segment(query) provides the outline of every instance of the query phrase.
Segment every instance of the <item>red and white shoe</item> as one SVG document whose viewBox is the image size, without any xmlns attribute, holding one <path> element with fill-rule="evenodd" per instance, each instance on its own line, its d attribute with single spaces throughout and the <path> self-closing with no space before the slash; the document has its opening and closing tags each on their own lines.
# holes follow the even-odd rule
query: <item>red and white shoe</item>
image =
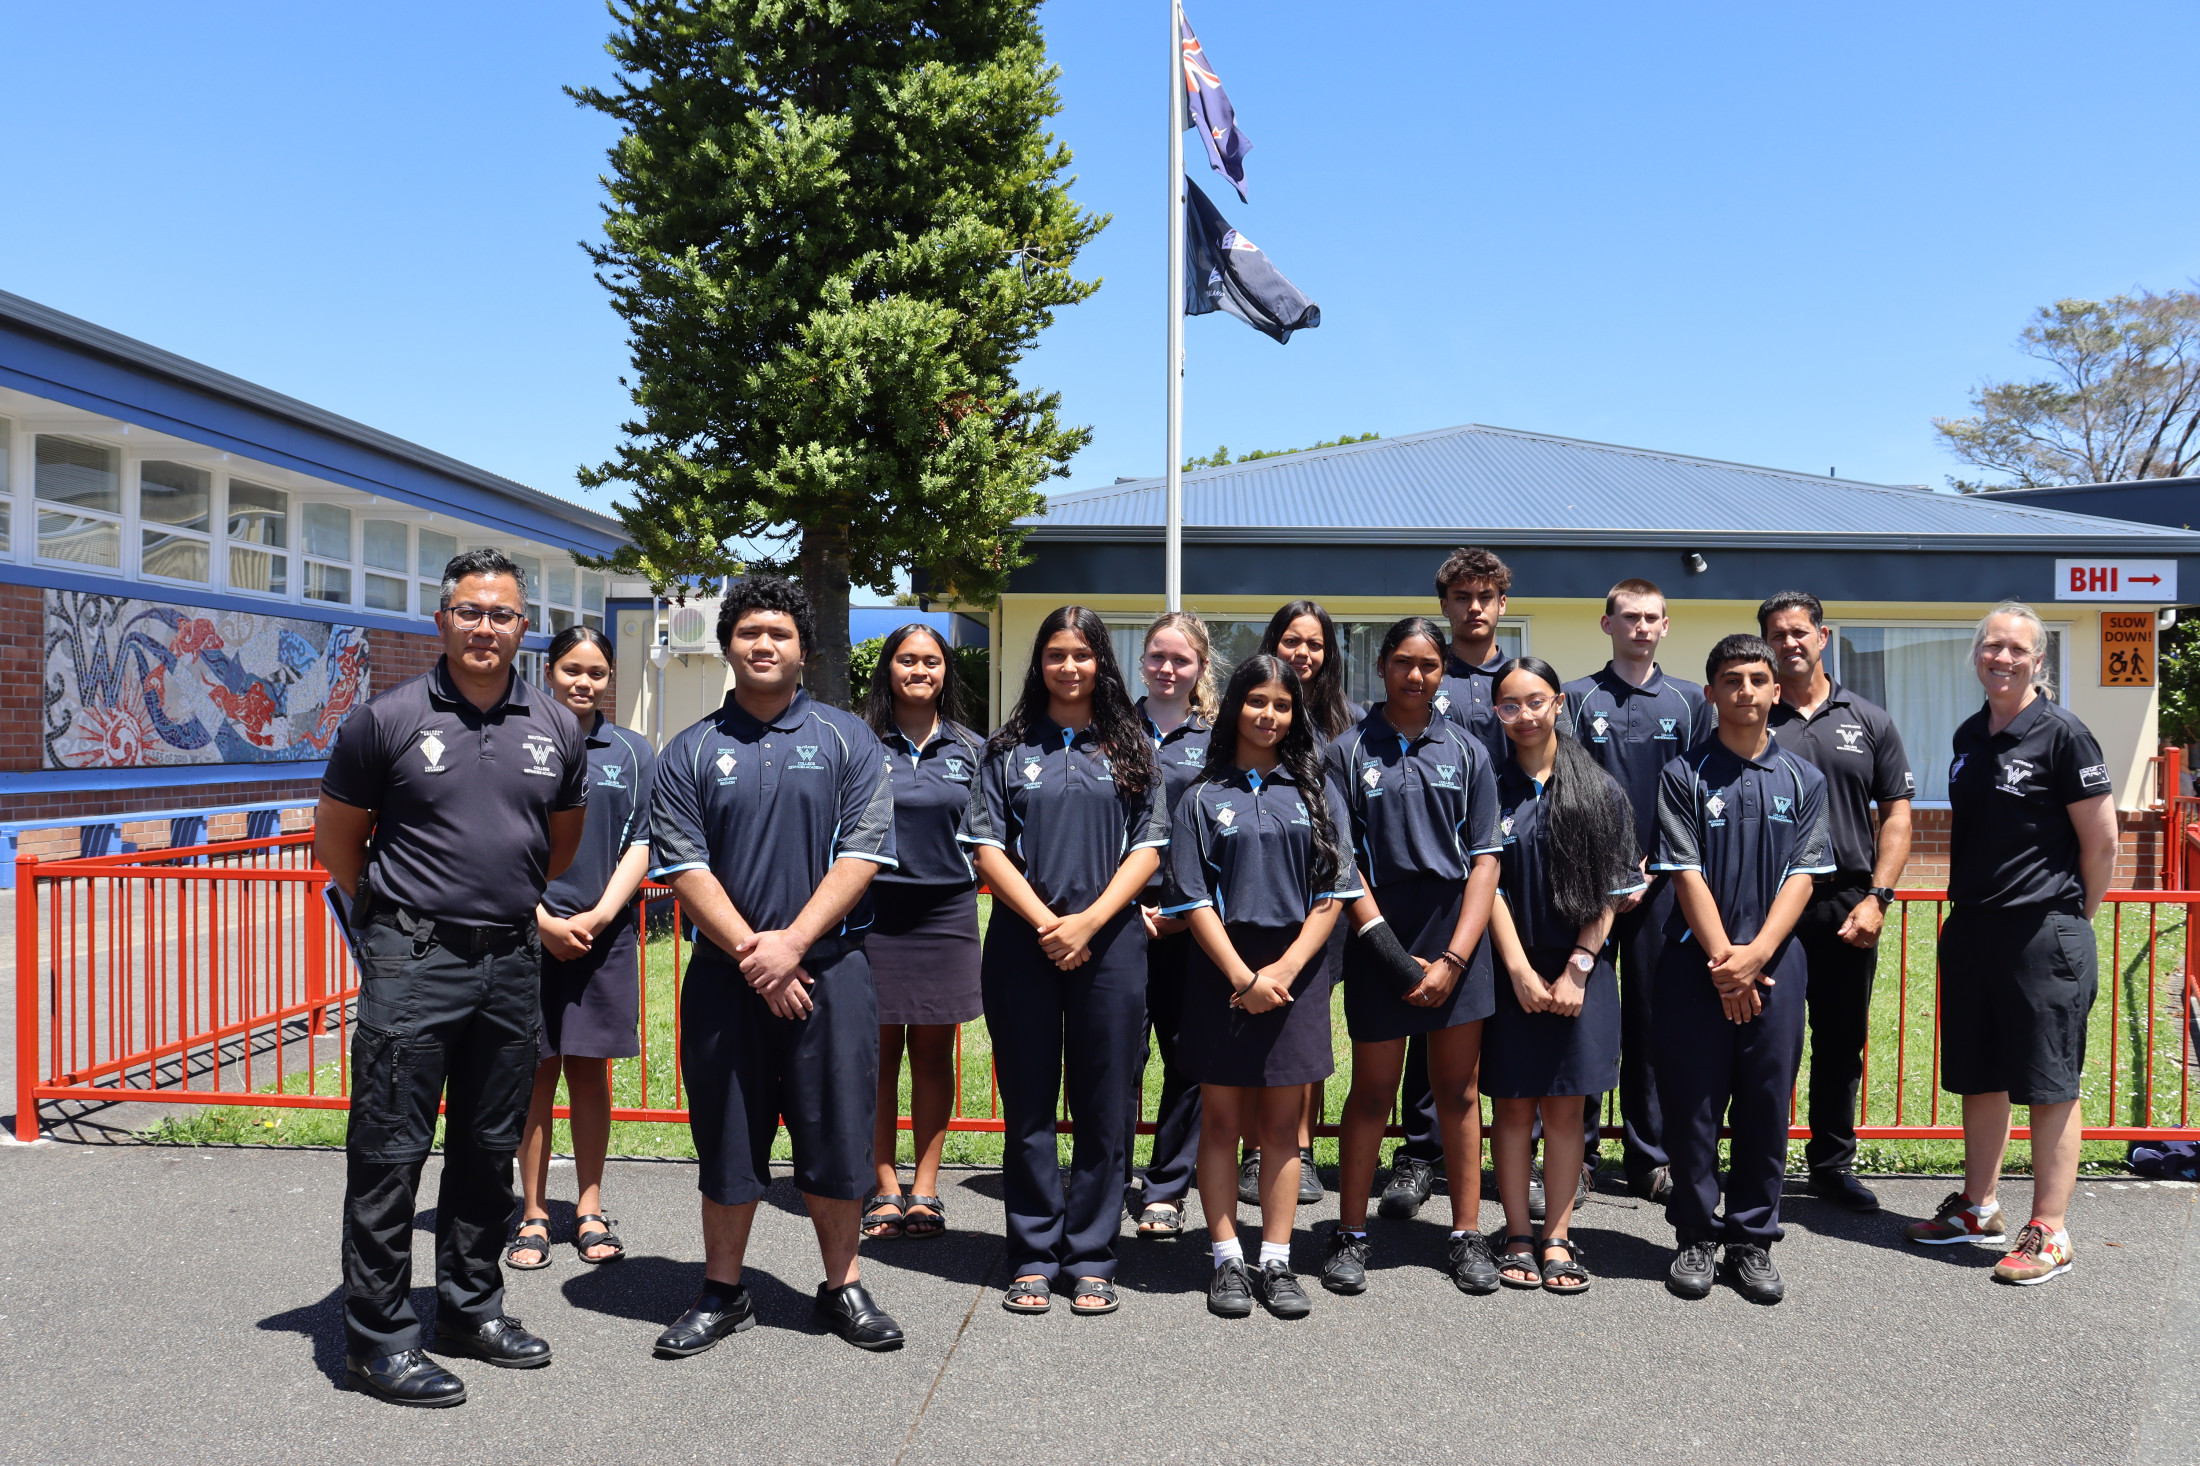
<svg viewBox="0 0 2200 1466">
<path fill-rule="evenodd" d="M 2035 1218 L 2021 1229 L 2015 1247 L 1995 1265 L 1994 1274 L 1998 1280 L 2018 1285 L 2033 1285 L 2041 1283 L 2070 1270 L 2073 1264 L 2073 1247 L 2067 1231 L 2048 1229 Z"/>
<path fill-rule="evenodd" d="M 1999 1245 L 2006 1241 L 2005 1224 L 1998 1203 L 1989 1203 L 1982 1211 L 1961 1191 L 1945 1197 L 1932 1218 L 1908 1224 L 1903 1231 L 1909 1240 L 1926 1245 L 1946 1245 L 1960 1243 Z"/>
</svg>

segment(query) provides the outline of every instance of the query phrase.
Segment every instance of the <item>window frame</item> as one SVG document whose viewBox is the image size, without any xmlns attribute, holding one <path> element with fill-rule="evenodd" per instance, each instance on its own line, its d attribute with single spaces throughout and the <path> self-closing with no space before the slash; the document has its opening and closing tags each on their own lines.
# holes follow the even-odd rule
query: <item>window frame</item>
<svg viewBox="0 0 2200 1466">
<path fill-rule="evenodd" d="M 129 538 L 134 516 L 129 513 L 134 466 L 124 447 L 81 434 L 59 431 L 30 433 L 30 480 L 27 486 L 31 507 L 31 530 L 29 545 L 33 564 L 80 573 L 104 575 L 126 580 L 132 576 L 136 560 Z M 110 454 L 118 507 L 112 511 L 74 506 L 58 500 L 45 500 L 38 495 L 37 444 L 46 436 Z M 113 525 L 116 537 L 116 559 L 112 565 L 48 556 L 42 552 L 44 537 L 38 522 L 44 504 L 53 504 L 53 512 Z"/>
<path fill-rule="evenodd" d="M 226 526 L 226 477 L 214 467 L 159 452 L 131 456 L 128 474 L 130 486 L 126 497 L 135 534 L 132 548 L 135 577 L 160 584 L 211 590 L 226 581 L 226 556 L 220 554 L 215 524 Z M 203 531 L 146 519 L 143 506 L 145 464 L 168 463 L 207 475 L 207 529 Z M 149 531 L 166 537 L 200 542 L 207 550 L 207 575 L 201 580 L 182 579 L 148 569 L 146 536 Z"/>
</svg>

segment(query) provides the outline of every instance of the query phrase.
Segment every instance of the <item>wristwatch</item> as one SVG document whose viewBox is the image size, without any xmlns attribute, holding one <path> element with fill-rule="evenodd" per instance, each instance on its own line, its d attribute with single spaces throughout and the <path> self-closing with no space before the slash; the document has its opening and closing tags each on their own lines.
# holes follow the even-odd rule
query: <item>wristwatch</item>
<svg viewBox="0 0 2200 1466">
<path fill-rule="evenodd" d="M 1866 895 L 1878 898 L 1884 912 L 1890 912 L 1895 901 L 1895 892 L 1893 888 L 1885 887 L 1874 887 L 1867 890 Z"/>
<path fill-rule="evenodd" d="M 1584 975 L 1593 970 L 1595 963 L 1595 955 L 1577 946 L 1568 957 L 1568 965 Z"/>
</svg>

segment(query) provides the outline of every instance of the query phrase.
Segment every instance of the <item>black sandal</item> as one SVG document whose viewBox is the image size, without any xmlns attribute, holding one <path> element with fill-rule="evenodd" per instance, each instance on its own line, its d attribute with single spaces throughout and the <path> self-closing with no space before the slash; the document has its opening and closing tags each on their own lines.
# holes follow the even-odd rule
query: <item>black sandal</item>
<svg viewBox="0 0 2200 1466">
<path fill-rule="evenodd" d="M 1112 1279 L 1092 1277 L 1075 1279 L 1075 1290 L 1071 1296 L 1070 1308 L 1074 1315 L 1100 1315 L 1114 1313 L 1120 1306 Z M 1077 1300 L 1085 1296 L 1096 1296 L 1105 1299 L 1102 1305 L 1087 1305 Z"/>
<path fill-rule="evenodd" d="M 1522 1290 L 1539 1290 L 1544 1286 L 1542 1269 L 1538 1258 L 1536 1237 L 1527 1235 L 1505 1236 L 1497 1258 L 1499 1283 L 1507 1287 Z M 1534 1276 L 1525 1278 L 1515 1277 L 1508 1268 L 1523 1268 Z M 1530 1249 L 1525 1255 L 1511 1251 L 1516 1244 L 1524 1244 Z"/>
<path fill-rule="evenodd" d="M 947 1229 L 946 1212 L 942 1199 L 936 1196 L 905 1194 L 902 1199 L 904 1215 L 903 1235 L 910 1238 L 937 1237 Z M 930 1209 L 932 1215 L 912 1215 L 908 1209 L 921 1206 Z"/>
<path fill-rule="evenodd" d="M 1541 1265 L 1542 1288 L 1555 1293 L 1572 1294 L 1585 1291 L 1590 1287 L 1591 1275 L 1579 1259 L 1582 1249 L 1568 1237 L 1542 1239 L 1539 1249 L 1563 1248 L 1568 1255 L 1562 1260 L 1545 1260 Z"/>
<path fill-rule="evenodd" d="M 905 1233 L 905 1194 L 898 1193 L 890 1195 L 881 1193 L 866 1197 L 863 1204 L 862 1235 L 866 1240 L 890 1240 L 902 1237 Z"/>
<path fill-rule="evenodd" d="M 1173 1202 L 1157 1202 L 1144 1208 L 1139 1215 L 1136 1235 L 1147 1240 L 1175 1240 L 1181 1237 L 1184 1231 L 1182 1207 Z"/>
<path fill-rule="evenodd" d="M 1003 1293 L 1002 1308 L 1014 1314 L 1043 1314 L 1049 1311 L 1051 1304 L 1051 1285 L 1044 1277 L 1028 1277 L 1013 1281 Z M 1015 1301 L 1022 1298 L 1035 1298 L 1041 1301 L 1036 1306 L 1026 1306 Z"/>
<path fill-rule="evenodd" d="M 516 1270 L 539 1270 L 550 1266 L 551 1241 L 549 1228 L 550 1218 L 546 1217 L 523 1218 L 510 1240 L 504 1259 L 505 1265 Z M 516 1260 L 515 1254 L 521 1250 L 532 1251 L 538 1254 L 540 1260 L 532 1263 L 523 1263 Z M 541 1230 L 539 1241 L 529 1233 L 531 1228 Z"/>
<path fill-rule="evenodd" d="M 593 1265 L 615 1262 L 624 1258 L 626 1249 L 613 1230 L 611 1220 L 600 1214 L 578 1214 L 575 1219 L 576 1229 L 574 1244 L 582 1262 Z M 588 1249 L 600 1246 L 609 1246 L 617 1249 L 607 1256 L 590 1256 Z M 593 1232 L 579 1230 L 581 1225 L 588 1222 L 599 1222 L 601 1229 Z"/>
</svg>

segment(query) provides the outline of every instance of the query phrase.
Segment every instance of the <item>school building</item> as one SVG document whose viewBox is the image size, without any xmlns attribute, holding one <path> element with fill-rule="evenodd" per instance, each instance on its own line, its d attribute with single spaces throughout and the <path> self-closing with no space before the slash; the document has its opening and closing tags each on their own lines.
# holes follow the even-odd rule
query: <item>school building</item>
<svg viewBox="0 0 2200 1466">
<path fill-rule="evenodd" d="M 1548 659 L 1569 679 L 1603 666 L 1610 644 L 1597 625 L 1608 586 L 1625 577 L 1647 577 L 1666 590 L 1674 626 L 1661 662 L 1673 674 L 1701 681 L 1705 654 L 1721 635 L 1754 628 L 1759 600 L 1787 587 L 1818 595 L 1835 630 L 1828 671 L 1894 715 L 1919 778 L 1917 836 L 1908 884 L 1934 884 L 1945 873 L 1947 780 L 1952 732 L 1983 700 L 1967 657 L 1975 621 L 2004 598 L 2030 602 L 2049 625 L 2054 694 L 2089 724 L 2107 752 L 2126 834 L 2117 883 L 2150 881 L 2160 834 L 2150 762 L 2157 752 L 2154 629 L 2174 615 L 2181 583 L 2200 589 L 2200 534 L 2175 524 L 2140 523 L 2027 502 L 2035 495 L 1956 496 L 1475 425 L 1247 462 L 1183 475 L 1183 600 L 1212 626 L 1222 660 L 1251 652 L 1275 607 L 1301 595 L 1321 600 L 1339 621 L 1355 699 L 1375 697 L 1373 653 L 1384 627 L 1403 614 L 1435 614 L 1434 570 L 1450 548 L 1471 543 L 1497 551 L 1515 574 L 1500 646 Z M 992 706 L 997 717 L 1019 687 L 1039 619 L 1065 600 L 1090 604 L 1109 620 L 1126 670 L 1135 665 L 1142 628 L 1162 607 L 1165 481 L 1156 477 L 1058 495 L 1028 526 L 1028 554 L 993 616 Z"/>
<path fill-rule="evenodd" d="M 532 661 L 555 631 L 579 621 L 600 626 L 613 610 L 606 578 L 575 563 L 626 542 L 616 520 L 20 297 L 0 292 L 0 883 L 12 883 L 17 849 L 47 857 L 222 838 L 304 824 L 337 726 L 364 699 L 430 667 L 440 650 L 431 625 L 443 564 L 463 547 L 497 546 L 529 572 Z"/>
</svg>

